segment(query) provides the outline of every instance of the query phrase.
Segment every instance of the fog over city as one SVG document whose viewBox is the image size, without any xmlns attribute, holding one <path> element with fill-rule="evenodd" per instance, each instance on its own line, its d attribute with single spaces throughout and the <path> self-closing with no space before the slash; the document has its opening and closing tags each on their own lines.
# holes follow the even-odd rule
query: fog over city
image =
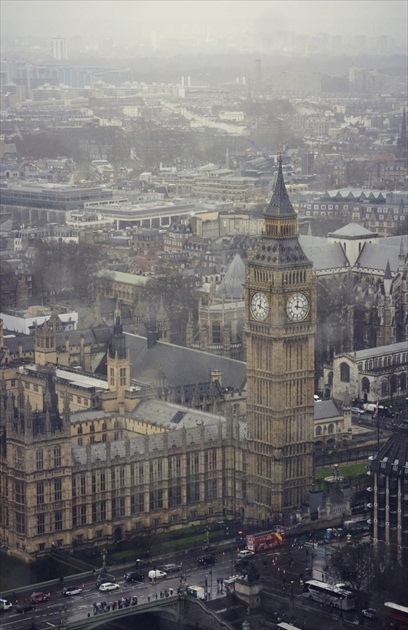
<svg viewBox="0 0 408 630">
<path fill-rule="evenodd" d="M 90 40 L 95 37 L 114 38 L 121 37 L 121 41 L 148 42 L 157 50 L 166 43 L 176 50 L 189 42 L 196 40 L 197 45 L 211 40 L 213 52 L 223 52 L 232 45 L 236 48 L 267 45 L 273 48 L 274 42 L 280 33 L 293 32 L 308 36 L 314 36 L 319 33 L 347 37 L 361 34 L 368 38 L 374 36 L 385 36 L 392 39 L 392 45 L 404 50 L 406 39 L 407 3 L 401 0 L 371 2 L 367 1 L 335 0 L 324 2 L 320 0 L 252 1 L 200 1 L 121 1 L 59 0 L 52 2 L 44 0 L 2 0 L 2 45 L 11 38 L 32 37 L 86 37 Z"/>
</svg>

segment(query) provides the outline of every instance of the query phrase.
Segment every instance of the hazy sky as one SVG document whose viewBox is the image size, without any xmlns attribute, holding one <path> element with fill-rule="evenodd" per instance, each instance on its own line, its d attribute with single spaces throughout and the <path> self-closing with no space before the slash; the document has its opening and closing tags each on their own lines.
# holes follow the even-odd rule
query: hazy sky
<svg viewBox="0 0 408 630">
<path fill-rule="evenodd" d="M 400 43 L 406 42 L 407 26 L 407 0 L 154 0 L 1 0 L 1 34 L 14 37 L 38 34 L 42 37 L 86 35 L 92 36 L 134 38 L 150 29 L 160 34 L 188 33 L 189 28 L 195 32 L 210 32 L 222 37 L 224 31 L 233 29 L 239 33 L 258 32 L 262 35 L 270 29 L 271 35 L 275 29 L 310 34 L 325 32 L 330 34 L 351 35 L 364 33 L 368 36 L 387 35 Z"/>
</svg>

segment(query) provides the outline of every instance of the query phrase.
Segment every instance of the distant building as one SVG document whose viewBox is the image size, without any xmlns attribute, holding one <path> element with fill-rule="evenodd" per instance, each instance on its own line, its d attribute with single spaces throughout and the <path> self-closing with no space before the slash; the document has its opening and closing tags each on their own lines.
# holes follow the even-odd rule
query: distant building
<svg viewBox="0 0 408 630">
<path fill-rule="evenodd" d="M 58 61 L 64 60 L 68 59 L 68 54 L 67 39 L 59 37 L 56 37 L 51 40 L 51 48 L 52 56 L 53 60 Z"/>
</svg>

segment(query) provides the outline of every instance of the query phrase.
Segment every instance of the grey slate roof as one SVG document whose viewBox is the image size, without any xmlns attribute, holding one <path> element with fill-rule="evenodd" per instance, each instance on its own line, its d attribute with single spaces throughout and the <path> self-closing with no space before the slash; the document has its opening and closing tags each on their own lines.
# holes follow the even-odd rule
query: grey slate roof
<svg viewBox="0 0 408 630">
<path fill-rule="evenodd" d="M 330 237 L 334 236 L 339 237 L 355 238 L 368 237 L 373 237 L 377 236 L 377 233 L 374 233 L 358 224 L 352 222 L 327 235 Z"/>
<path fill-rule="evenodd" d="M 320 420 L 338 417 L 341 414 L 332 400 L 324 400 L 315 402 L 314 407 L 314 420 Z"/>
<path fill-rule="evenodd" d="M 167 385 L 171 387 L 194 385 L 198 383 L 207 383 L 210 378 L 211 370 L 220 370 L 222 375 L 222 388 L 232 387 L 237 390 L 242 390 L 246 380 L 246 363 L 241 361 L 219 356 L 204 352 L 158 341 L 152 347 L 148 348 L 146 338 L 125 332 L 127 347 L 130 351 L 131 361 L 131 379 L 142 384 L 154 385 L 157 378 L 165 378 Z"/>
<path fill-rule="evenodd" d="M 164 426 L 169 428 L 169 432 L 145 435 L 136 435 L 128 440 L 119 440 L 107 443 L 97 443 L 86 446 L 73 445 L 72 450 L 73 463 L 80 466 L 86 465 L 88 448 L 93 464 L 98 460 L 104 462 L 107 458 L 107 451 L 110 447 L 110 457 L 111 461 L 117 457 L 121 459 L 126 457 L 127 441 L 131 458 L 141 457 L 145 458 L 148 452 L 157 451 L 162 454 L 167 443 L 168 450 L 182 447 L 184 438 L 187 445 L 205 443 L 217 440 L 220 435 L 225 439 L 226 429 L 225 419 L 217 415 L 191 409 L 159 400 L 147 400 L 140 403 L 136 409 L 129 416 Z M 94 418 L 101 418 L 101 412 L 86 411 L 73 414 L 70 421 L 87 420 Z M 246 423 L 239 420 L 238 425 L 239 437 L 242 442 L 246 440 Z M 179 429 L 185 429 L 185 434 Z M 179 422 L 175 421 L 180 418 Z"/>
<path fill-rule="evenodd" d="M 308 258 L 313 262 L 313 268 L 317 271 L 323 271 L 323 270 L 344 268 L 348 266 L 347 258 L 340 243 L 327 243 L 326 238 L 322 237 L 304 236 L 300 236 L 299 241 L 303 250 Z"/>
<path fill-rule="evenodd" d="M 385 242 L 382 242 L 377 244 L 370 243 L 366 243 L 361 252 L 356 263 L 357 267 L 380 271 L 385 273 L 388 262 L 392 272 L 396 272 L 398 270 L 399 260 L 399 247 Z M 388 239 L 384 239 L 386 242 Z"/>
</svg>

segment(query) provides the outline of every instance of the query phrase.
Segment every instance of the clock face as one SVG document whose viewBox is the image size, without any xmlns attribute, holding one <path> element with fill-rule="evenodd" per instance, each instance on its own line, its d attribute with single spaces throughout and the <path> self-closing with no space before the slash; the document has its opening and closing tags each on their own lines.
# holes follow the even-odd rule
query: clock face
<svg viewBox="0 0 408 630">
<path fill-rule="evenodd" d="M 299 322 L 303 320 L 307 315 L 309 311 L 309 302 L 307 297 L 303 293 L 297 292 L 289 297 L 286 308 L 288 318 L 292 321 Z"/>
<path fill-rule="evenodd" d="M 268 317 L 269 311 L 269 303 L 267 298 L 265 294 L 261 292 L 257 292 L 252 295 L 251 301 L 251 312 L 254 318 L 260 321 L 264 321 Z"/>
</svg>

